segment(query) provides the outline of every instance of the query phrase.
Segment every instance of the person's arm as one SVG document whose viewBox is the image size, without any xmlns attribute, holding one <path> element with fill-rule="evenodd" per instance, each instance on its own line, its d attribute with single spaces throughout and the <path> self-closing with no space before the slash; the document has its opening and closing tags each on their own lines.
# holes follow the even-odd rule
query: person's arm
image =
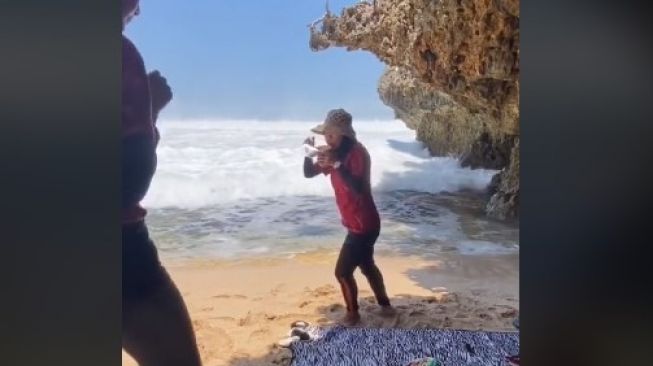
<svg viewBox="0 0 653 366">
<path fill-rule="evenodd" d="M 304 159 L 303 170 L 305 178 L 311 178 L 316 176 L 325 171 L 318 164 L 313 162 L 313 158 L 309 154 L 308 152 Z M 314 147 L 315 144 L 314 137 L 309 137 L 304 140 L 304 144 L 309 146 Z"/>
<path fill-rule="evenodd" d="M 155 136 L 155 141 L 157 146 L 160 139 L 160 134 L 156 125 L 160 111 L 172 100 L 173 95 L 171 89 L 168 84 L 166 78 L 161 75 L 159 71 L 156 70 L 147 74 L 151 98 L 152 114 L 152 119 Z"/>
<path fill-rule="evenodd" d="M 306 157 L 304 159 L 304 163 L 303 167 L 304 175 L 307 178 L 311 178 L 316 176 L 320 174 L 321 170 L 319 166 L 318 166 L 314 163 L 312 158 Z"/>
<path fill-rule="evenodd" d="M 155 143 L 150 132 L 152 127 L 151 102 L 148 90 L 148 82 L 142 58 L 137 50 L 129 40 L 123 37 L 122 70 L 122 121 L 121 156 L 122 208 L 127 207 L 139 202 L 143 199 L 150 185 L 156 166 Z"/>
<path fill-rule="evenodd" d="M 367 157 L 359 150 L 352 150 L 346 160 L 346 163 L 342 163 L 335 169 L 338 171 L 345 182 L 356 194 L 363 194 L 365 187 L 365 181 L 366 173 L 369 169 L 369 162 Z"/>
<path fill-rule="evenodd" d="M 143 134 L 148 135 L 152 126 L 152 114 L 151 99 L 148 82 L 142 57 L 136 48 L 127 38 L 123 36 L 122 65 L 122 104 L 121 109 L 123 132 L 124 135 Z"/>
<path fill-rule="evenodd" d="M 152 119 L 155 126 L 160 112 L 172 99 L 173 95 L 170 87 L 167 82 L 166 78 L 162 76 L 158 70 L 156 70 L 151 72 L 147 75 L 149 84 L 152 108 Z"/>
</svg>

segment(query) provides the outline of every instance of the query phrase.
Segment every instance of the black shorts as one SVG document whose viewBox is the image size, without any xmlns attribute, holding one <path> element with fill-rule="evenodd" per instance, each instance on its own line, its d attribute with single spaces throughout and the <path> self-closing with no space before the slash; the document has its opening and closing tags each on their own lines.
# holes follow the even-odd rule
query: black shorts
<svg viewBox="0 0 653 366">
<path fill-rule="evenodd" d="M 147 295 L 152 291 L 164 284 L 168 277 L 159 260 L 156 248 L 151 240 L 146 226 L 144 222 L 122 225 L 122 294 L 123 300 L 128 299 L 133 299 Z"/>
<path fill-rule="evenodd" d="M 359 245 L 371 247 L 375 244 L 379 236 L 379 231 L 377 231 L 366 233 L 356 233 L 349 231 L 345 239 L 344 244 L 353 245 Z"/>
<path fill-rule="evenodd" d="M 356 267 L 361 266 L 362 270 L 374 265 L 374 246 L 379 234 L 378 232 L 359 234 L 349 232 L 346 237 L 342 246 L 336 265 L 335 273 L 337 277 L 346 277 L 352 275 Z"/>
</svg>

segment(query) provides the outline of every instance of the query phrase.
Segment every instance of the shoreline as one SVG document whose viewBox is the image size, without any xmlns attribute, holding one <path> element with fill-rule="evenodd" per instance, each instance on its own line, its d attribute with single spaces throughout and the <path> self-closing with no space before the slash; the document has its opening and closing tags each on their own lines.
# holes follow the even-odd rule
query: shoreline
<svg viewBox="0 0 653 366">
<path fill-rule="evenodd" d="M 233 365 L 252 366 L 289 363 L 290 351 L 273 346 L 288 333 L 290 322 L 302 320 L 321 325 L 334 324 L 344 313 L 343 301 L 333 273 L 337 252 L 325 250 L 296 255 L 292 259 L 276 258 L 260 258 L 233 260 L 174 260 L 163 258 L 163 263 L 181 291 L 190 313 L 205 366 Z M 519 253 L 507 255 L 480 256 L 460 255 L 441 255 L 431 259 L 414 256 L 399 256 L 377 255 L 376 260 L 383 274 L 389 295 L 398 312 L 395 318 L 383 318 L 374 313 L 377 308 L 369 286 L 359 270 L 354 274 L 358 283 L 362 322 L 361 326 L 371 327 L 418 328 L 447 328 L 477 330 L 515 331 L 512 322 L 519 310 Z M 123 350 L 123 366 L 137 365 Z"/>
</svg>

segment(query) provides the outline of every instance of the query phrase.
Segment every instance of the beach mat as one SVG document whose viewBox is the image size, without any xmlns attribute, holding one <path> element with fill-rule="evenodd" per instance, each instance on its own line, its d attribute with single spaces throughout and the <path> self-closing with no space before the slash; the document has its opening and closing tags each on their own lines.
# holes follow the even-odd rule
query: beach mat
<svg viewBox="0 0 653 366">
<path fill-rule="evenodd" d="M 519 354 L 519 334 L 512 332 L 492 332 L 437 329 L 347 328 L 338 326 L 325 328 L 311 327 L 307 329 L 313 340 L 292 343 L 293 360 L 290 366 L 350 366 L 405 366 L 412 360 L 425 357 L 433 357 L 443 366 L 499 366 L 508 365 L 505 357 Z"/>
</svg>

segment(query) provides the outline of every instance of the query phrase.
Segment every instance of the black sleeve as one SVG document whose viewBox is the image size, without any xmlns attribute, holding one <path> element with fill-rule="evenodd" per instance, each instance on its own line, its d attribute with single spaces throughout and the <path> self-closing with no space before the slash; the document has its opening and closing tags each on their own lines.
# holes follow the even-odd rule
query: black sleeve
<svg viewBox="0 0 653 366">
<path fill-rule="evenodd" d="M 317 168 L 313 162 L 312 158 L 306 157 L 305 156 L 303 168 L 305 178 L 310 178 L 314 177 L 319 174 L 320 174 L 320 172 L 319 168 Z"/>
</svg>

